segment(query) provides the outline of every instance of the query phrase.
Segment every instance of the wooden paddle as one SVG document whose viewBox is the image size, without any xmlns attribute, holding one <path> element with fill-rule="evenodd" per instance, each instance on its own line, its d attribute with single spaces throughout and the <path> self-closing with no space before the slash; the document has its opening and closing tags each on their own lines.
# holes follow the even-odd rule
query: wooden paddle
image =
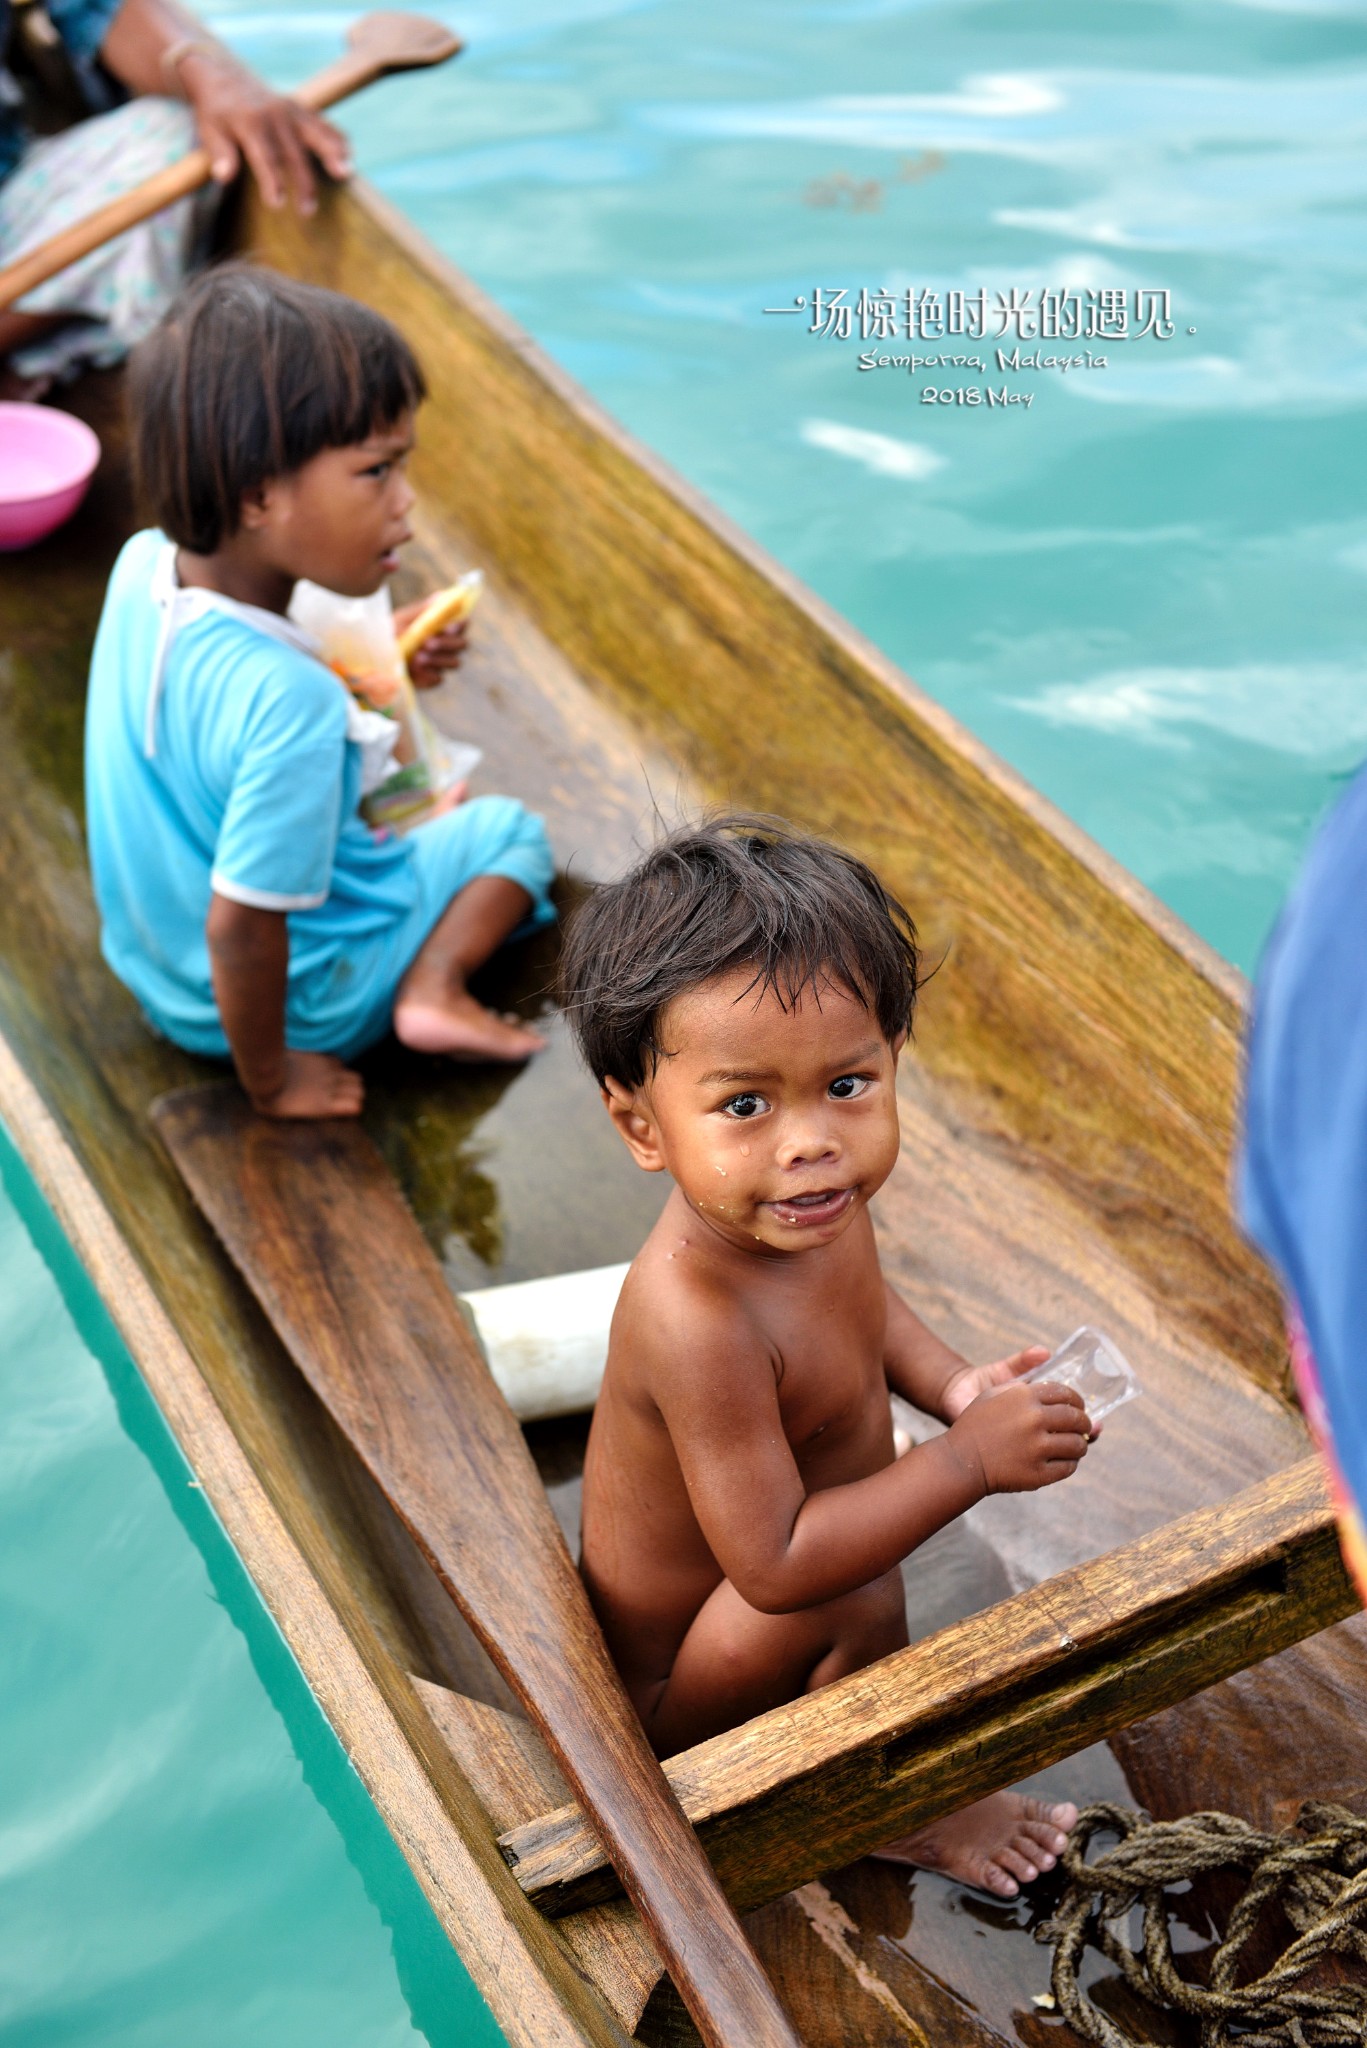
<svg viewBox="0 0 1367 2048">
<path fill-rule="evenodd" d="M 111 239 L 198 189 L 210 179 L 210 157 L 199 147 L 0 270 L 0 311 L 9 307 L 33 289 Z M 378 11 L 362 18 L 347 33 L 348 50 L 290 95 L 310 111 L 320 112 L 386 74 L 439 64 L 460 52 L 462 41 L 439 23 L 414 14 Z"/>
<path fill-rule="evenodd" d="M 798 2042 L 652 1752 L 613 1666 L 519 1427 L 499 1393 L 438 1265 L 377 1148 L 354 1122 L 284 1123 L 257 1118 L 235 1087 L 220 1085 L 168 1094 L 153 1109 L 155 1124 L 191 1192 L 260 1302 L 293 1359 L 374 1476 L 548 1743 L 710 2048 L 798 2048 Z"/>
</svg>

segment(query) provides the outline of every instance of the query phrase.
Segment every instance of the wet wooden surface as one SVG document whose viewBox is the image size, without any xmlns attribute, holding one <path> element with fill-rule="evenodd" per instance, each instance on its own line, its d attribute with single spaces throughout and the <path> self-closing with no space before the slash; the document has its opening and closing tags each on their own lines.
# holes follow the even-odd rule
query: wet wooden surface
<svg viewBox="0 0 1367 2048">
<path fill-rule="evenodd" d="M 416 1686 L 435 1723 L 481 1800 L 492 1824 L 502 1832 L 565 1798 L 568 1789 L 550 1753 L 529 1722 L 417 1678 Z M 556 1930 L 602 1991 L 623 2023 L 634 2030 L 663 1972 L 659 1955 L 629 1901 L 619 1898 L 565 1919 Z"/>
<path fill-rule="evenodd" d="M 1318 1460 L 1311 1459 L 1216 1508 L 1203 1510 L 1104 1558 L 1069 1571 L 874 1665 L 668 1760 L 666 1773 L 733 1898 L 753 1906 L 1061 1758 L 1174 1699 L 1182 1699 L 1357 1611 L 1358 1600 L 1344 1569 Z M 594 1833 L 578 1810 L 561 1808 L 504 1834 L 501 1841 L 524 1888 L 549 1912 L 564 1912 L 614 1889 Z"/>
<path fill-rule="evenodd" d="M 941 1543 L 933 1561 L 907 1573 L 912 1638 L 1230 1493 L 1305 1454 L 1301 1420 L 1222 1352 L 1185 1328 L 1174 1306 L 1096 1240 L 1084 1201 L 963 1117 L 913 1059 L 901 1088 L 905 1154 L 880 1204 L 880 1240 L 889 1271 L 918 1310 L 975 1359 L 999 1355 L 1037 1334 L 1053 1341 L 1086 1319 L 1116 1335 L 1142 1374 L 1146 1395 L 1116 1418 L 1076 1482 L 1046 1495 L 988 1501 Z M 1029 2004 L 1048 1985 L 1048 1959 L 1012 1910 L 983 1906 L 943 1880 L 864 1862 L 829 1883 L 857 1920 L 901 1925 L 896 1966 L 887 1959 L 891 1935 L 858 1933 L 837 1953 L 802 1908 L 785 1902 L 748 1916 L 747 1930 L 810 2040 L 913 2038 L 862 1980 L 866 1947 L 940 2042 L 1072 2038 Z M 492 581 L 471 661 L 433 705 L 441 724 L 487 749 L 477 786 L 516 787 L 544 810 L 562 856 L 574 845 L 586 802 L 601 807 L 607 823 L 601 847 L 572 855 L 578 873 L 611 874 L 650 830 L 653 795 L 665 788 L 684 806 L 707 792 L 665 772 L 646 738 L 613 718 L 519 613 L 492 563 L 468 537 L 428 514 L 422 536 L 433 579 L 482 559 Z M 496 1125 L 504 1156 L 525 1158 L 551 1099 L 571 1118 L 576 1144 L 594 1144 L 596 1106 L 558 1037 L 551 1058 L 565 1064 L 520 1078 L 501 1098 Z M 531 1442 L 564 1527 L 576 1539 L 583 1426 L 575 1420 L 533 1428 Z M 593 1151 L 595 1184 L 643 1236 L 660 1190 L 642 1176 L 631 1180 L 609 1145 Z M 1126 1797 L 1129 1787 L 1104 1750 L 1091 1749 L 1047 1777 L 1052 1797 Z M 519 1251 L 542 1203 L 544 1185 L 523 1186 L 525 1204 L 499 1226 L 497 1275 L 544 1270 Z M 422 1212 L 455 1280 L 468 1285 L 477 1275 L 468 1244 L 433 1205 Z M 642 2039 L 688 2038 L 688 2024 L 665 1986 L 646 2009 Z M 1255 1777 L 1261 1766 L 1257 1718 L 1246 1723 L 1230 1769 Z M 607 803 L 577 782 L 583 762 L 599 763 L 615 777 Z M 1363 1697 L 1367 1656 L 1350 1644 L 1343 1683 Z M 551 716 L 528 710 L 527 670 L 545 678 Z M 541 732 L 555 735 L 546 758 L 535 744 Z"/>
<path fill-rule="evenodd" d="M 1301 1425 L 1282 1398 L 1284 1358 L 1271 1287 L 1232 1229 L 1225 1194 L 1237 1060 L 1239 981 L 853 636 L 667 482 L 466 288 L 361 196 L 333 202 L 303 248 L 290 221 L 256 224 L 261 246 L 398 316 L 425 353 L 435 395 L 422 424 L 422 534 L 403 594 L 479 562 L 492 577 L 468 666 L 438 701 L 440 721 L 487 749 L 475 787 L 516 790 L 545 811 L 560 862 L 562 897 L 619 867 L 662 809 L 712 798 L 770 805 L 846 839 L 907 896 L 941 971 L 929 988 L 902 1099 L 907 1152 L 880 1208 L 884 1258 L 915 1307 L 976 1359 L 1095 1320 L 1130 1352 L 1147 1392 L 1111 1424 L 1078 1481 L 1043 1496 L 987 1502 L 912 1574 L 917 1634 L 1288 1466 L 1305 1452 Z M 493 1822 L 411 1686 L 407 1672 L 505 1708 L 509 1695 L 402 1527 L 290 1364 L 165 1166 L 145 1119 L 153 1096 L 211 1071 L 152 1039 L 101 963 L 84 864 L 79 752 L 86 661 L 105 576 L 130 514 L 116 444 L 76 522 L 0 575 L 0 1023 L 122 1228 L 286 1531 L 378 1688 L 434 1804 L 429 1838 L 398 1809 L 393 1771 L 359 1753 L 371 1789 L 511 2040 L 619 2040 L 619 2028 L 559 1938 L 528 1904 L 498 1856 Z M 521 1075 L 451 1071 L 383 1047 L 367 1061 L 367 1122 L 452 1279 L 466 1286 L 630 1257 L 664 1191 L 630 1166 L 553 1017 L 551 1051 Z M 811 2041 L 899 2039 L 882 1984 L 936 2043 L 1059 2036 L 1028 2004 L 1048 1970 L 1014 1909 L 984 1908 L 938 1880 L 864 1864 L 821 1881 L 839 1913 L 807 1891 L 753 1916 L 751 1934 Z M 1235 1800 L 1240 1782 L 1291 1800 L 1320 1748 L 1348 1780 L 1367 1657 L 1352 1624 L 1127 1737 L 1121 1750 L 1146 1800 L 1162 1782 L 1186 1805 Z M 533 1449 L 563 1520 L 574 1522 L 581 1431 L 573 1424 L 532 1431 Z M 545 945 L 510 953 L 490 985 L 529 1014 L 545 1014 L 551 958 Z M 456 1826 L 485 1889 L 479 1906 L 441 1873 L 436 1822 Z M 1121 1789 L 1106 1752 L 1087 1751 L 1051 1778 L 1072 1797 Z M 641 2038 L 676 2038 L 684 2024 L 663 1987 L 646 2010 Z M 70 401 L 108 431 L 115 392 L 97 378 Z M 527 1967 L 514 1991 L 510 1946 Z"/>
<path fill-rule="evenodd" d="M 286 1573 L 263 1539 L 258 1583 L 432 1904 L 511 2043 L 621 2043 L 626 2037 L 588 1978 L 511 1880 L 486 1813 L 412 1690 L 410 1670 L 500 1701 L 508 1694 L 413 1543 L 284 1352 L 177 1180 L 151 1127 L 147 1109 L 159 1093 L 217 1072 L 154 1038 L 101 961 L 84 851 L 80 753 L 87 662 L 106 578 L 132 516 L 121 429 L 118 379 L 89 378 L 65 401 L 95 424 L 107 451 L 85 505 L 67 528 L 2 571 L 0 606 L 0 1029 L 96 1193 L 111 1211 L 227 1429 L 243 1450 L 286 1543 L 383 1701 L 390 1723 L 355 1714 L 351 1680 L 324 1633 L 286 1597 Z M 201 1459 L 195 1469 L 245 1554 L 250 1550 L 221 1467 Z M 37 1172 L 44 1168 L 42 1137 L 25 1117 L 13 1133 Z M 154 1361 L 133 1333 L 125 1333 L 150 1378 Z M 461 1095 L 462 1129 L 477 1121 L 478 1109 Z M 193 1464 L 198 1446 L 181 1436 Z"/>
</svg>

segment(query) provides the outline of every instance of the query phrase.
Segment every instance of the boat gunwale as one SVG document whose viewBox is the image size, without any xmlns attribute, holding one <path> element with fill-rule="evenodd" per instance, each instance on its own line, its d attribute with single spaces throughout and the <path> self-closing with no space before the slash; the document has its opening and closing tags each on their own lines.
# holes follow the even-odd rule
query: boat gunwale
<svg viewBox="0 0 1367 2048">
<path fill-rule="evenodd" d="M 243 240 L 255 259 L 361 298 L 399 320 L 435 372 L 413 472 L 429 520 L 456 558 L 491 565 L 534 626 L 634 738 L 677 764 L 718 801 L 800 817 L 863 856 L 917 912 L 929 958 L 952 965 L 918 1018 L 918 1065 L 933 1082 L 946 1122 L 1049 1182 L 1094 1239 L 1100 1259 L 1133 1271 L 1161 1312 L 1291 1409 L 1295 1406 L 1275 1281 L 1230 1214 L 1228 1165 L 1248 990 L 1244 977 L 860 634 L 609 415 L 495 303 L 373 189 L 360 182 L 325 195 L 321 238 L 248 200 Z M 765 744 L 747 752 L 732 712 L 747 690 L 780 694 Z"/>
<path fill-rule="evenodd" d="M 1244 1011 L 1251 995 L 1249 977 L 1224 957 L 1114 856 L 932 696 L 855 625 L 771 553 L 702 491 L 613 415 L 530 335 L 489 293 L 441 251 L 372 183 L 359 175 L 349 180 L 344 192 L 407 257 L 525 364 L 594 438 L 609 443 L 626 462 L 646 475 L 709 533 L 875 677 L 956 758 L 977 771 L 1013 809 L 1021 811 L 1050 836 L 1110 895 L 1120 902 L 1230 1004 Z"/>
<path fill-rule="evenodd" d="M 490 1832 L 484 1867 L 441 1793 L 456 1778 L 476 1798 L 406 1673 L 387 1674 L 411 1699 L 413 1728 L 409 1728 L 300 1546 L 62 1125 L 0 1028 L 0 1119 L 96 1290 L 230 1543 L 455 1950 L 512 2048 L 627 2048 L 628 2036 L 599 1993 L 567 1955 L 560 1984 L 552 1983 L 517 1926 L 516 1887 Z M 547 1925 L 529 1904 L 530 1921 Z M 415 1742 L 419 1728 L 433 1739 Z"/>
</svg>

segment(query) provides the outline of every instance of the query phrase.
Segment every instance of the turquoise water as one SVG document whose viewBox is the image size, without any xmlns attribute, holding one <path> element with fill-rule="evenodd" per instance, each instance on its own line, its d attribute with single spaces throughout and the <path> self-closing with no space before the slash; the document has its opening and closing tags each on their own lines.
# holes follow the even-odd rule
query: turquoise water
<svg viewBox="0 0 1367 2048">
<path fill-rule="evenodd" d="M 440 11 L 471 44 L 457 67 L 374 90 L 345 111 L 363 170 L 623 420 L 840 608 L 1228 955 L 1248 967 L 1316 815 L 1367 746 L 1361 624 L 1367 562 L 1364 474 L 1367 25 L 1357 0 L 1108 0 L 1106 5 L 883 0 L 506 0 Z M 0 1278 L 6 1309 L 0 1553 L 10 1680 L 0 1691 L 0 2038 L 17 2043 L 276 2048 L 497 2039 L 29 1182 L 1 1145 Z M 805 316 L 765 315 L 813 289 L 1170 290 L 1173 338 L 1114 345 L 1104 371 L 860 372 L 861 343 L 809 335 Z M 219 31 L 277 81 L 295 81 L 334 53 L 352 11 L 216 7 Z M 1006 385 L 1032 406 L 923 405 L 920 391 Z"/>
<path fill-rule="evenodd" d="M 620 417 L 863 629 L 1231 958 L 1248 968 L 1320 807 L 1367 748 L 1367 684 L 1361 648 L 1367 573 L 1367 232 L 1367 13 L 1348 0 L 715 0 L 482 0 L 434 9 L 468 37 L 468 53 L 443 73 L 375 88 L 344 111 L 363 171 Z M 857 370 L 860 344 L 808 335 L 806 317 L 764 316 L 814 287 L 1170 290 L 1174 338 L 1115 345 L 1107 369 L 983 375 Z M 350 14 L 218 3 L 213 21 L 274 79 L 297 80 L 334 48 Z M 921 389 L 1003 385 L 1036 394 L 1030 409 L 923 405 Z"/>
<path fill-rule="evenodd" d="M 6 1326 L 0 1366 L 0 1628 L 5 1647 L 0 1724 L 0 2037 L 15 2048 L 417 2048 L 493 2048 L 501 2039 L 207 1505 L 86 1277 L 9 1143 L 0 1131 L 0 1294 Z"/>
</svg>

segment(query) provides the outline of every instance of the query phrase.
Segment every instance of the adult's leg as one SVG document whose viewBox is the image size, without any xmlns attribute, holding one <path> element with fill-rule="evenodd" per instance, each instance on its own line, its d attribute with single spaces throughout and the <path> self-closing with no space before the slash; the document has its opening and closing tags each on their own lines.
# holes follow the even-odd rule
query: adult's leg
<svg viewBox="0 0 1367 2048">
<path fill-rule="evenodd" d="M 183 280 L 201 207 L 212 202 L 191 197 L 97 248 L 25 296 L 18 311 L 43 320 L 43 327 L 11 331 L 0 343 L 0 356 L 13 355 L 10 371 L 23 378 L 65 376 L 86 363 L 114 363 L 155 325 Z M 194 116 L 182 102 L 147 96 L 32 144 L 0 186 L 0 264 L 13 261 L 86 215 L 97 202 L 118 196 L 194 147 Z"/>
<path fill-rule="evenodd" d="M 394 1009 L 394 1032 L 401 1042 L 416 1050 L 463 1059 L 521 1061 L 542 1049 L 547 1041 L 515 1017 L 502 1016 L 484 1007 L 468 992 L 468 979 L 527 917 L 535 899 L 522 885 L 501 875 L 481 875 L 460 890 L 436 924 L 400 982 Z"/>
</svg>

